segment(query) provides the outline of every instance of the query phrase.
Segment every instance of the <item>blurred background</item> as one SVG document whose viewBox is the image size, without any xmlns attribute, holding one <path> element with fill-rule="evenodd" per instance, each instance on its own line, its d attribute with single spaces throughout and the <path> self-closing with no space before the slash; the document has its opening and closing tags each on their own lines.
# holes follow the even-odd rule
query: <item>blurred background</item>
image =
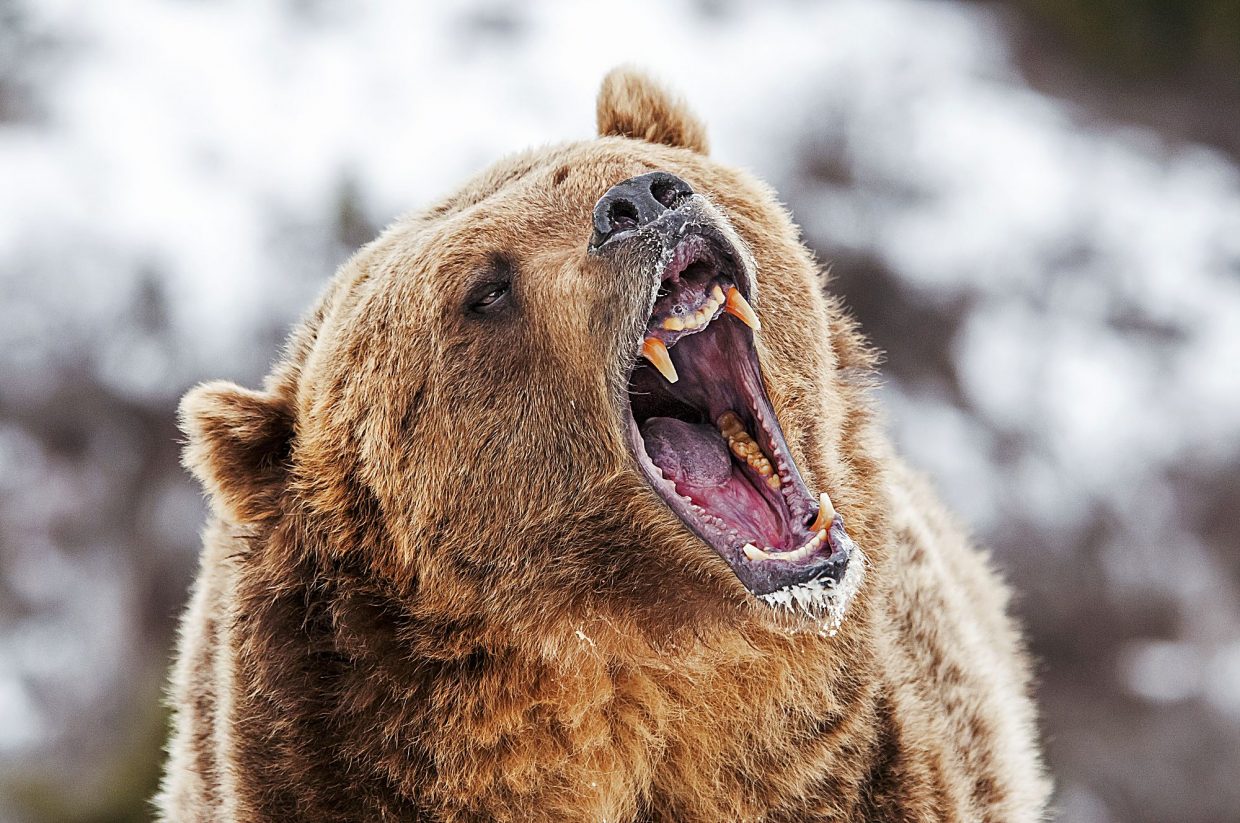
<svg viewBox="0 0 1240 823">
<path fill-rule="evenodd" d="M 166 716 L 159 704 L 176 618 L 195 567 L 204 502 L 179 465 L 174 405 L 190 384 L 218 376 L 257 386 L 288 329 L 344 257 L 402 211 L 422 206 L 509 150 L 592 135 L 595 88 L 609 66 L 632 60 L 681 90 L 709 125 L 717 159 L 748 167 L 775 184 L 886 360 L 880 398 L 901 448 L 932 476 L 1013 583 L 1036 657 L 1046 750 L 1057 781 L 1057 819 L 1090 823 L 1240 821 L 1240 3 L 1235 0 L 700 2 L 356 4 L 323 0 L 112 0 L 0 0 L 0 821 L 142 821 L 157 775 Z"/>
</svg>

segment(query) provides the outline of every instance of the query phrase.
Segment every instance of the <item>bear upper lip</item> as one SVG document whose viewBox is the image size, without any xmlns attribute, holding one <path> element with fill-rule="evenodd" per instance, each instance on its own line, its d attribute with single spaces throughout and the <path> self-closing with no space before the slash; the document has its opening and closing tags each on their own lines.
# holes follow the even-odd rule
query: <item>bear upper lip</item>
<svg viewBox="0 0 1240 823">
<path fill-rule="evenodd" d="M 626 438 L 643 477 L 686 526 L 721 556 L 748 591 L 774 604 L 798 605 L 814 616 L 828 611 L 832 591 L 847 573 L 855 549 L 826 493 L 811 495 L 785 443 L 783 432 L 765 391 L 753 334 L 761 325 L 750 303 L 751 279 L 743 269 L 740 251 L 713 224 L 669 213 L 666 226 L 654 227 L 663 247 L 654 266 L 660 277 L 639 350 L 630 367 L 625 422 Z"/>
</svg>

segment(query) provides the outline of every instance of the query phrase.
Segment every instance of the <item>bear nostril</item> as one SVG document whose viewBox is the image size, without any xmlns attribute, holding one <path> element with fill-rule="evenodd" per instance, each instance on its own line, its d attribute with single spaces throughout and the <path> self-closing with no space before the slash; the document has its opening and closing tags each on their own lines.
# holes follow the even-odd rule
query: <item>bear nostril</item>
<svg viewBox="0 0 1240 823">
<path fill-rule="evenodd" d="M 662 180 L 654 183 L 651 188 L 652 196 L 667 209 L 676 209 L 689 194 L 684 188 L 671 181 Z"/>
<path fill-rule="evenodd" d="M 636 207 L 630 202 L 626 200 L 618 200 L 612 203 L 609 213 L 609 222 L 613 233 L 637 227 L 639 223 L 639 217 Z"/>
</svg>

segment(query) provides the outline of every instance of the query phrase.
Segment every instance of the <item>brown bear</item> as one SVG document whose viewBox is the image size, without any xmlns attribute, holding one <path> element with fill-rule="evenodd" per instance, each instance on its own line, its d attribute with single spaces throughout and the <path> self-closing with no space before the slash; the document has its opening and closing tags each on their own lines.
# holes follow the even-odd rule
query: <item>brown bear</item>
<svg viewBox="0 0 1240 823">
<path fill-rule="evenodd" d="M 925 483 L 902 463 L 875 422 L 869 395 L 876 361 L 770 188 L 708 158 L 704 128 L 680 103 L 638 72 L 614 70 L 598 95 L 598 139 L 538 149 L 502 161 L 432 208 L 399 220 L 342 266 L 259 392 L 220 382 L 197 386 L 181 403 L 187 462 L 213 503 L 199 576 L 183 622 L 173 683 L 174 730 L 158 805 L 163 820 L 1028 821 L 1042 819 L 1049 787 L 1038 753 L 1027 658 L 1006 609 L 1007 591 Z"/>
</svg>

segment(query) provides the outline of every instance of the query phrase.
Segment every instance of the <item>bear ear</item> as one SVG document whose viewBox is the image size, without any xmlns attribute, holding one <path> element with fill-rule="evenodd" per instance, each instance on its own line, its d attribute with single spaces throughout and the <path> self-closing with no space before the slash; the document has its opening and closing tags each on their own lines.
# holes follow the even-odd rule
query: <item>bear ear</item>
<svg viewBox="0 0 1240 823">
<path fill-rule="evenodd" d="M 599 136 L 620 136 L 689 149 L 705 155 L 709 150 L 704 126 L 682 101 L 665 90 L 647 75 L 630 67 L 621 66 L 610 71 L 603 80 L 598 97 L 596 111 Z"/>
<path fill-rule="evenodd" d="M 288 402 L 274 394 L 248 390 L 224 380 L 198 385 L 185 395 L 179 406 L 180 425 L 187 439 L 183 455 L 184 463 L 212 497 L 214 504 L 242 522 L 257 523 L 272 520 L 277 516 L 288 469 L 287 464 L 293 438 L 293 414 Z"/>
</svg>

